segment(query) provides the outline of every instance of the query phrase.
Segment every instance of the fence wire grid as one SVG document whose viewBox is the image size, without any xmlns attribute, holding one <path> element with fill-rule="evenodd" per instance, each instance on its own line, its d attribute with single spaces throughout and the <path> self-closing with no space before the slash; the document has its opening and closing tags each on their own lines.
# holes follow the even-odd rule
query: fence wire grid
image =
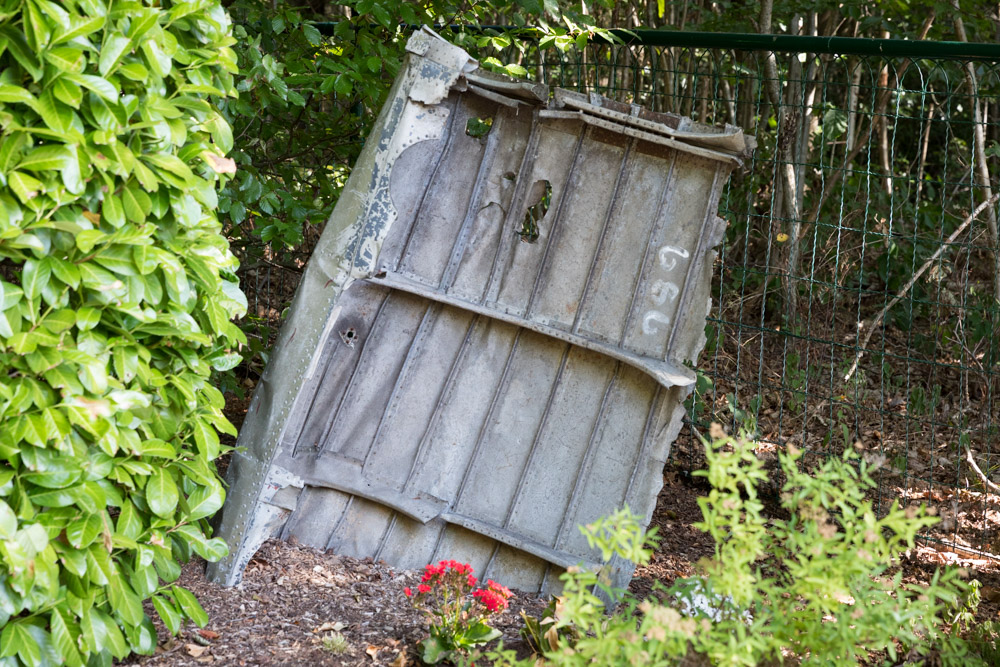
<svg viewBox="0 0 1000 667">
<path fill-rule="evenodd" d="M 935 43 L 932 58 L 881 55 L 876 41 L 851 53 L 811 52 L 808 38 L 800 51 L 773 53 L 763 48 L 725 49 L 725 36 L 706 35 L 701 46 L 687 34 L 683 46 L 656 46 L 633 39 L 631 44 L 592 44 L 581 51 L 536 50 L 499 56 L 520 59 L 534 80 L 680 114 L 705 123 L 738 125 L 757 138 L 758 148 L 743 170 L 731 176 L 719 209 L 730 225 L 718 255 L 706 348 L 699 363 L 697 388 L 688 404 L 688 427 L 672 451 L 673 466 L 687 472 L 702 466 L 699 433 L 713 420 L 753 434 L 764 457 L 789 443 L 817 454 L 834 454 L 858 445 L 876 469 L 878 510 L 887 511 L 890 502 L 927 502 L 943 518 L 923 538 L 961 552 L 1000 554 L 1000 499 L 988 486 L 1000 473 L 997 301 L 1000 285 L 995 174 L 1000 170 L 1000 53 L 973 58 Z M 264 348 L 298 281 L 298 272 L 263 261 L 243 273 L 254 316 L 264 324 Z"/>
</svg>

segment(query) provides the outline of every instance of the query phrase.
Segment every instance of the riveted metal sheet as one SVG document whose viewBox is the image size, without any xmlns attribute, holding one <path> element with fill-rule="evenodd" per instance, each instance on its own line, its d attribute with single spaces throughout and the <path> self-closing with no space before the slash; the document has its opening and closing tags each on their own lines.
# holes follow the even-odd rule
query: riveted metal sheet
<svg viewBox="0 0 1000 667">
<path fill-rule="evenodd" d="M 597 559 L 576 528 L 626 504 L 649 519 L 694 376 L 686 365 L 702 350 L 715 245 L 723 229 L 715 213 L 722 184 L 751 143 L 736 128 L 703 128 L 680 118 L 558 90 L 551 103 L 545 87 L 483 75 L 468 56 L 425 29 L 411 40 L 407 61 L 313 257 L 251 406 L 231 469 L 231 490 L 218 527 L 233 553 L 209 571 L 216 580 L 236 584 L 247 560 L 265 539 L 274 535 L 414 569 L 444 556 L 468 561 L 483 575 L 526 590 L 557 590 L 559 572 L 576 562 L 596 566 Z M 613 584 L 625 586 L 633 568 L 616 562 Z M 484 137 L 465 131 L 471 118 L 491 125 Z M 523 229 L 529 209 L 537 214 L 536 229 Z"/>
</svg>

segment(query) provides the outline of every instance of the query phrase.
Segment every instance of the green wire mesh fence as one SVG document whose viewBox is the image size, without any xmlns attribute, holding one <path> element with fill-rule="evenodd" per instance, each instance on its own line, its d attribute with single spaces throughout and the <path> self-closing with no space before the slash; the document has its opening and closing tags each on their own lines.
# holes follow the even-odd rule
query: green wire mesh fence
<svg viewBox="0 0 1000 667">
<path fill-rule="evenodd" d="M 536 50 L 501 57 L 519 57 L 533 78 L 552 85 L 582 90 L 711 123 L 732 123 L 758 138 L 758 149 L 743 171 L 732 176 L 720 208 L 730 227 L 719 253 L 706 347 L 689 407 L 689 432 L 681 436 L 671 456 L 681 472 L 701 468 L 698 433 L 713 420 L 753 433 L 763 457 L 788 443 L 822 455 L 858 445 L 878 468 L 878 504 L 883 511 L 892 500 L 930 503 L 943 519 L 925 535 L 928 540 L 973 552 L 1000 553 L 1000 501 L 989 480 L 1000 464 L 996 329 L 1000 271 L 996 200 L 988 178 L 1000 169 L 1000 47 L 787 37 L 778 45 L 770 37 L 653 33 L 624 44 L 591 44 L 581 51 Z M 258 314 L 279 312 L 297 283 L 296 272 L 262 265 L 248 275 L 260 290 L 251 304 Z"/>
<path fill-rule="evenodd" d="M 880 55 L 874 43 L 868 53 L 771 53 L 765 49 L 720 49 L 718 36 L 706 36 L 704 47 L 694 46 L 683 46 L 591 46 L 577 55 L 550 53 L 534 66 L 537 77 L 551 84 L 588 90 L 710 123 L 733 123 L 756 135 L 760 146 L 745 171 L 732 177 L 720 211 L 730 224 L 719 258 L 707 348 L 688 415 L 694 431 L 714 420 L 755 434 L 763 452 L 789 443 L 822 454 L 858 445 L 878 468 L 880 509 L 892 500 L 930 502 L 944 519 L 926 537 L 975 552 L 1000 552 L 997 509 L 988 481 L 998 462 L 996 304 L 998 268 L 996 210 L 988 175 L 998 169 L 1000 83 L 996 61 L 951 57 L 939 47 L 935 58 Z M 700 467 L 698 440 L 689 437 L 674 449 L 675 463 L 685 470 Z"/>
</svg>

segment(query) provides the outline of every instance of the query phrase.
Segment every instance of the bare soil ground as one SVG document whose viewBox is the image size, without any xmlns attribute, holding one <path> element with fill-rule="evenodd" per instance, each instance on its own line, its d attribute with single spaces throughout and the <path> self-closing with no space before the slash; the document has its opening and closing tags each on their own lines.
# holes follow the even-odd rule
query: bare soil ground
<svg viewBox="0 0 1000 667">
<path fill-rule="evenodd" d="M 884 508 L 891 501 L 928 503 L 943 519 L 901 563 L 905 582 L 928 582 L 938 566 L 958 565 L 983 584 L 979 621 L 1000 620 L 1000 560 L 991 554 L 1000 553 L 1000 496 L 987 493 L 980 480 L 964 462 L 960 433 L 987 472 L 1000 415 L 990 414 L 998 388 L 976 374 L 955 370 L 968 363 L 966 356 L 953 359 L 936 346 L 930 355 L 935 363 L 911 364 L 915 334 L 888 326 L 877 355 L 867 355 L 852 383 L 842 382 L 844 357 L 816 338 L 852 344 L 856 337 L 851 309 L 835 302 L 826 307 L 816 307 L 807 333 L 814 341 L 785 336 L 776 329 L 724 325 L 715 347 L 703 354 L 702 365 L 714 378 L 713 391 L 702 397 L 695 420 L 735 423 L 728 397 L 744 410 L 751 408 L 760 441 L 759 454 L 773 466 L 777 449 L 791 442 L 813 453 L 833 453 L 859 442 L 871 460 L 882 463 L 873 500 Z M 189 625 L 173 638 L 161 627 L 157 654 L 122 663 L 144 667 L 214 665 L 416 665 L 416 643 L 426 635 L 426 621 L 401 592 L 420 578 L 417 572 L 396 570 L 380 562 L 362 561 L 293 544 L 269 542 L 251 562 L 240 587 L 226 589 L 205 581 L 202 562 L 188 563 L 179 582 L 194 591 L 212 618 L 205 630 Z M 675 444 L 651 525 L 659 528 L 660 544 L 650 563 L 638 570 L 630 588 L 641 597 L 658 581 L 668 585 L 677 578 L 695 575 L 697 560 L 712 553 L 712 542 L 693 525 L 702 518 L 696 500 L 708 491 L 702 480 L 689 474 L 704 465 L 701 444 L 688 427 Z M 280 312 L 291 298 L 298 276 L 281 276 L 262 267 L 249 272 L 252 312 L 262 327 L 257 335 L 266 348 L 280 323 Z M 506 645 L 519 645 L 520 610 L 537 617 L 548 601 L 519 593 L 497 623 Z M 755 321 L 752 299 L 743 301 L 739 313 L 725 311 L 719 317 L 730 322 Z M 249 401 L 229 397 L 228 416 L 238 425 Z M 239 379 L 249 395 L 261 366 L 249 364 Z"/>
<path fill-rule="evenodd" d="M 418 583 L 420 572 L 395 570 L 383 563 L 355 559 L 294 544 L 273 541 L 265 544 L 248 566 L 241 586 L 227 589 L 205 580 L 202 562 L 190 562 L 184 569 L 180 583 L 194 591 L 212 619 L 204 630 L 189 624 L 174 638 L 159 625 L 160 644 L 155 655 L 136 659 L 123 664 L 147 667 L 245 666 L 250 665 L 389 665 L 395 667 L 418 664 L 415 644 L 427 634 L 424 616 L 410 606 L 402 588 Z M 664 484 L 651 525 L 659 528 L 660 544 L 650 563 L 637 571 L 630 589 L 640 597 L 647 593 L 656 580 L 668 585 L 676 579 L 695 574 L 697 560 L 712 553 L 711 540 L 692 525 L 702 518 L 696 500 L 708 490 L 703 481 L 672 465 L 665 471 Z M 912 551 L 902 563 L 905 581 L 926 583 L 939 565 L 961 565 L 984 584 L 984 599 L 979 611 L 980 620 L 996 620 L 1000 611 L 1000 562 L 984 558 L 975 558 L 929 542 Z M 509 609 L 496 620 L 506 646 L 525 648 L 518 635 L 521 626 L 520 611 L 538 617 L 548 601 L 516 591 Z M 340 635 L 342 644 L 330 638 Z"/>
</svg>

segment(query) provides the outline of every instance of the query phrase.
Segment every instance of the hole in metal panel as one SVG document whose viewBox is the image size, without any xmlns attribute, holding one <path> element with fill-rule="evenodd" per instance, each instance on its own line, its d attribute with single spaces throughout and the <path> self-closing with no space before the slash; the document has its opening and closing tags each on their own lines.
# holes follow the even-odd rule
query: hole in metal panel
<svg viewBox="0 0 1000 667">
<path fill-rule="evenodd" d="M 489 134 L 493 123 L 493 118 L 489 117 L 484 118 L 470 117 L 467 122 L 466 127 L 466 134 L 471 137 L 478 138 L 482 138 Z"/>
<path fill-rule="evenodd" d="M 550 205 L 552 189 L 549 181 L 544 179 L 534 182 L 528 201 L 536 202 L 529 206 L 522 221 L 521 229 L 517 232 L 524 242 L 534 243 L 539 236 L 539 223 L 546 214 Z"/>
<path fill-rule="evenodd" d="M 352 327 L 340 332 L 340 335 L 344 343 L 350 347 L 354 348 L 355 341 L 357 338 L 357 331 Z"/>
</svg>

